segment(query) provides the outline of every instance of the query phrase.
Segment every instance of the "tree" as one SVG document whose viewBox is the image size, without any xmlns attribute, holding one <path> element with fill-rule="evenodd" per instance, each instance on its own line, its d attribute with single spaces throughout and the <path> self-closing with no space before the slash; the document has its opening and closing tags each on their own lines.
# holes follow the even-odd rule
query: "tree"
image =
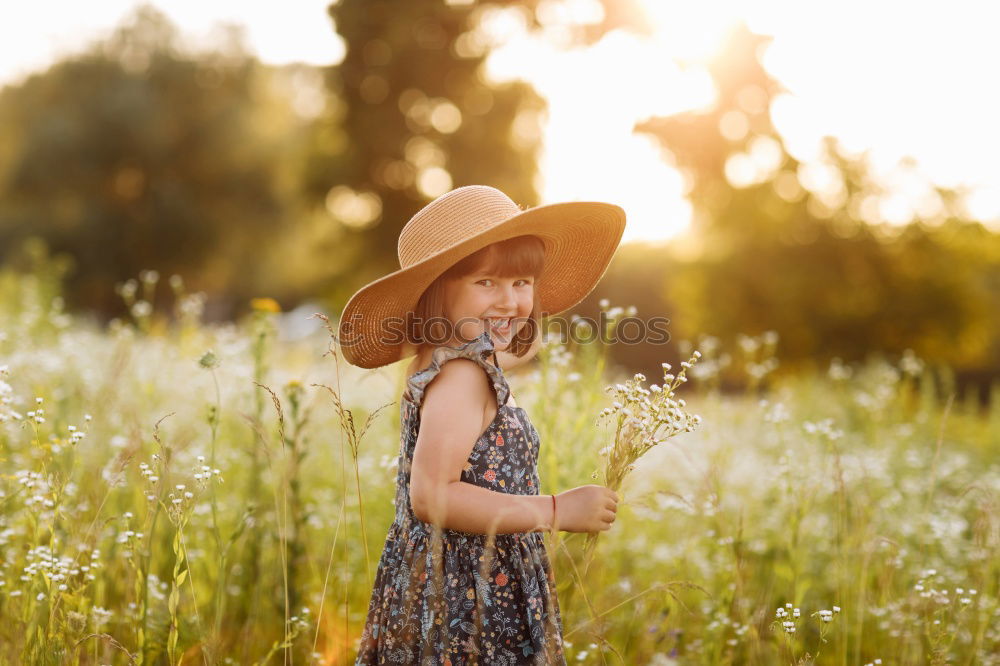
<svg viewBox="0 0 1000 666">
<path fill-rule="evenodd" d="M 661 276 L 665 301 L 677 304 L 672 318 L 681 337 L 710 333 L 732 342 L 739 333 L 779 332 L 781 360 L 796 364 L 822 363 L 834 356 L 856 361 L 874 350 L 897 353 L 911 347 L 920 355 L 964 368 L 1000 366 L 1000 347 L 977 332 L 996 320 L 1000 297 L 995 289 L 1000 240 L 977 223 L 962 219 L 952 204 L 956 194 L 936 187 L 941 212 L 896 229 L 866 222 L 859 216 L 868 199 L 883 194 L 864 159 L 845 155 L 833 138 L 826 138 L 826 158 L 833 183 L 825 189 L 802 181 L 809 173 L 787 150 L 770 117 L 771 102 L 782 88 L 760 65 L 759 56 L 768 40 L 739 25 L 708 69 L 717 87 L 717 102 L 712 108 L 644 121 L 635 128 L 657 138 L 689 181 L 700 253 L 673 265 L 671 274 Z"/>
<path fill-rule="evenodd" d="M 12 251 L 26 236 L 40 236 L 54 251 L 69 254 L 75 265 L 66 288 L 68 304 L 111 314 L 119 308 L 112 286 L 147 269 L 186 274 L 193 287 L 244 298 L 253 293 L 258 255 L 287 223 L 290 205 L 277 190 L 276 175 L 284 164 L 279 144 L 259 138 L 255 128 L 265 71 L 241 48 L 237 34 L 223 50 L 194 56 L 179 55 L 176 46 L 177 31 L 158 10 L 143 6 L 108 39 L 77 58 L 66 60 L 0 93 L 0 253 Z M 223 315 L 231 312 L 231 302 L 219 301 Z"/>
<path fill-rule="evenodd" d="M 330 6 L 329 14 L 348 46 L 344 62 L 327 70 L 329 88 L 338 105 L 315 128 L 315 151 L 304 177 L 305 198 L 316 206 L 326 206 L 344 226 L 346 232 L 316 248 L 336 261 L 336 272 L 329 277 L 327 292 L 341 305 L 358 286 L 399 268 L 396 253 L 397 236 L 405 222 L 427 202 L 451 188 L 469 184 L 487 184 L 505 191 L 516 203 L 527 206 L 538 203 L 535 189 L 538 116 L 544 108 L 543 101 L 526 83 L 493 84 L 485 78 L 484 63 L 490 47 L 478 26 L 483 18 L 500 8 L 490 4 L 450 4 L 440 0 L 418 0 L 402 3 L 389 0 L 343 0 Z M 501 11 L 523 11 L 531 24 L 530 2 L 524 7 L 514 6 Z"/>
</svg>

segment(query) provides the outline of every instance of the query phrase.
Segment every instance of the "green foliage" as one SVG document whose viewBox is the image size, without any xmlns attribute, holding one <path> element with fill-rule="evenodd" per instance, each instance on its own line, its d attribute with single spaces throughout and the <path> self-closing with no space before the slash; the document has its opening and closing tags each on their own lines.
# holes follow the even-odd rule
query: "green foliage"
<svg viewBox="0 0 1000 666">
<path fill-rule="evenodd" d="M 300 663 L 351 661 L 371 592 L 371 579 L 394 509 L 399 421 L 381 406 L 395 399 L 402 366 L 369 373 L 341 366 L 324 333 L 290 343 L 274 337 L 275 314 L 264 307 L 236 327 L 183 324 L 177 328 L 123 323 L 104 332 L 77 318 L 61 325 L 29 313 L 0 311 L 0 321 L 18 331 L 26 317 L 45 328 L 40 336 L 0 336 L 0 617 L 0 663 L 270 663 L 283 655 Z M 999 397 L 986 415 L 953 401 L 951 373 L 912 356 L 830 367 L 830 373 L 764 374 L 752 394 L 726 398 L 714 387 L 712 358 L 742 353 L 721 346 L 690 369 L 684 399 L 702 418 L 701 426 L 647 452 L 625 482 L 617 523 L 598 543 L 593 567 L 584 569 L 582 534 L 565 534 L 550 543 L 569 661 L 598 664 L 614 650 L 627 663 L 729 664 L 817 663 L 985 663 L 999 648 L 996 505 Z M 544 347 L 537 364 L 511 374 L 512 388 L 542 434 L 542 493 L 592 483 L 613 432 L 596 422 L 609 400 L 604 385 L 621 380 L 600 344 Z M 744 353 L 765 367 L 774 342 L 746 339 Z M 791 634 L 774 616 L 787 602 L 803 610 Z M 208 368 L 199 362 L 209 348 L 216 351 Z M 818 611 L 841 608 L 828 623 Z"/>
<path fill-rule="evenodd" d="M 256 130 L 265 107 L 267 72 L 238 48 L 184 57 L 177 52 L 175 31 L 165 17 L 148 7 L 141 9 L 109 39 L 78 58 L 68 59 L 0 93 L 0 245 L 5 251 L 27 236 L 42 237 L 53 251 L 73 257 L 73 270 L 67 283 L 67 299 L 73 308 L 84 306 L 108 313 L 116 309 L 109 287 L 146 267 L 195 275 L 197 285 L 229 288 L 231 296 L 247 300 L 257 286 L 247 266 L 281 231 L 291 213 L 291 203 L 278 188 L 277 179 L 288 152 Z"/>
<path fill-rule="evenodd" d="M 30 238 L 10 249 L 9 262 L 0 265 L 0 321 L 6 323 L 0 335 L 26 336 L 38 340 L 50 334 L 55 329 L 68 325 L 69 319 L 63 316 L 62 282 L 71 264 L 66 256 L 51 256 L 45 244 L 37 238 Z"/>
<path fill-rule="evenodd" d="M 519 11 L 533 30 L 538 2 L 509 4 L 343 0 L 329 6 L 330 19 L 348 46 L 344 62 L 330 68 L 266 68 L 245 53 L 236 34 L 218 51 L 182 55 L 175 26 L 151 7 L 140 9 L 107 40 L 0 93 L 0 261 L 21 271 L 38 256 L 53 254 L 61 269 L 31 272 L 49 281 L 15 294 L 0 284 L 4 299 L 27 302 L 36 288 L 49 295 L 62 281 L 69 310 L 91 309 L 103 318 L 123 311 L 111 288 L 147 267 L 186 275 L 202 301 L 181 303 L 181 290 L 155 292 L 156 306 L 196 307 L 216 318 L 241 315 L 251 297 L 267 292 L 287 303 L 322 295 L 335 311 L 359 286 L 396 268 L 395 248 L 400 227 L 436 190 L 420 180 L 437 168 L 454 186 L 476 182 L 495 184 L 524 205 L 536 204 L 537 119 L 545 104 L 525 83 L 493 84 L 484 75 L 484 61 L 494 45 L 482 25 L 493 11 Z M 688 181 L 697 223 L 693 237 L 658 248 L 623 246 L 598 291 L 578 310 L 585 313 L 601 295 L 636 306 L 641 317 L 668 316 L 674 345 L 618 345 L 612 352 L 615 362 L 651 373 L 679 339 L 711 334 L 730 347 L 741 333 L 779 332 L 782 369 L 815 368 L 835 357 L 855 361 L 874 351 L 899 353 L 906 349 L 956 369 L 960 386 L 975 381 L 983 391 L 1000 366 L 1000 344 L 992 334 L 1000 325 L 1000 237 L 960 215 L 956 192 L 935 189 L 941 210 L 895 230 L 861 223 L 860 210 L 883 193 L 864 158 L 848 156 L 830 139 L 825 158 L 842 190 L 833 201 L 803 188 L 802 164 L 787 151 L 769 113 L 780 88 L 758 62 L 764 39 L 740 29 L 709 69 L 720 94 L 713 108 L 648 120 L 636 128 L 658 139 Z M 735 156 L 749 154 L 762 142 L 778 153 L 778 164 L 759 183 L 734 185 L 725 165 Z M 368 222 L 355 220 L 337 201 L 347 193 L 367 195 L 375 213 Z M 609 11 L 606 23 L 576 37 L 591 43 L 623 17 Z M 149 300 L 138 295 L 129 314 L 140 321 Z M 303 97 L 321 101 L 305 111 L 296 100 Z M 732 131 L 734 117 L 745 123 L 745 134 Z"/>
</svg>

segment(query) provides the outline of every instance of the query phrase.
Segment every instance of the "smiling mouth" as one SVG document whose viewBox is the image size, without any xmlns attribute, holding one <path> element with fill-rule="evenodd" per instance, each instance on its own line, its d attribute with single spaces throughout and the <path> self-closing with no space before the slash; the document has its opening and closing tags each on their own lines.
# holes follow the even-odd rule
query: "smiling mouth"
<svg viewBox="0 0 1000 666">
<path fill-rule="evenodd" d="M 502 334 L 507 334 L 511 331 L 512 319 L 510 318 L 505 318 L 501 319 L 488 319 L 487 321 L 490 327 L 495 333 Z"/>
</svg>

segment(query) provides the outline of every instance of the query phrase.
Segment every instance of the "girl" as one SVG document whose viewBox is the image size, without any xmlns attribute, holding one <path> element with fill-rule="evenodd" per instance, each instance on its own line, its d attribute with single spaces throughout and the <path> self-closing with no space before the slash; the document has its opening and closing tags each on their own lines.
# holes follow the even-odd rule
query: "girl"
<svg viewBox="0 0 1000 666">
<path fill-rule="evenodd" d="M 619 496 L 604 486 L 584 485 L 556 495 L 540 495 L 537 467 L 540 440 L 524 409 L 516 405 L 502 370 L 528 361 L 539 349 L 541 315 L 562 312 L 583 300 L 603 274 L 624 232 L 624 210 L 611 204 L 591 202 L 553 204 L 522 210 L 498 189 L 470 185 L 446 193 L 420 210 L 403 228 L 397 245 L 401 269 L 362 288 L 349 300 L 340 321 L 340 342 L 346 360 L 361 367 L 376 368 L 412 355 L 401 403 L 401 436 L 394 523 L 390 526 L 377 572 L 356 664 L 564 664 L 561 621 L 552 572 L 542 536 L 544 531 L 593 532 L 611 529 Z"/>
</svg>

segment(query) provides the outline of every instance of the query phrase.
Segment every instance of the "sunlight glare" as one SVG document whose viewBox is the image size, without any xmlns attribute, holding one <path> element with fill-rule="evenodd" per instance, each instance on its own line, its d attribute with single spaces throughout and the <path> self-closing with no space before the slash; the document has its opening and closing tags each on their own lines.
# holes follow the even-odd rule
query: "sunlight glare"
<svg viewBox="0 0 1000 666">
<path fill-rule="evenodd" d="M 634 133 L 635 123 L 644 118 L 667 115 L 711 104 L 716 92 L 708 75 L 700 68 L 680 69 L 663 43 L 615 29 L 589 48 L 561 49 L 556 45 L 523 35 L 511 39 L 487 59 L 486 75 L 491 82 L 526 78 L 548 101 L 547 115 L 542 122 L 543 139 L 538 187 L 543 203 L 577 200 L 599 200 L 617 203 L 625 208 L 628 219 L 624 240 L 664 240 L 682 231 L 690 223 L 690 206 L 683 196 L 683 180 L 678 172 L 665 162 L 661 149 L 651 137 Z M 534 63 L 530 69 L 524 67 L 525 62 Z"/>
<path fill-rule="evenodd" d="M 706 62 L 717 52 L 736 19 L 741 13 L 737 8 L 741 5 L 733 0 L 706 0 L 699 2 L 672 0 L 643 0 L 642 6 L 649 19 L 650 26 L 654 31 L 656 40 L 669 47 L 671 54 L 682 62 Z"/>
</svg>

